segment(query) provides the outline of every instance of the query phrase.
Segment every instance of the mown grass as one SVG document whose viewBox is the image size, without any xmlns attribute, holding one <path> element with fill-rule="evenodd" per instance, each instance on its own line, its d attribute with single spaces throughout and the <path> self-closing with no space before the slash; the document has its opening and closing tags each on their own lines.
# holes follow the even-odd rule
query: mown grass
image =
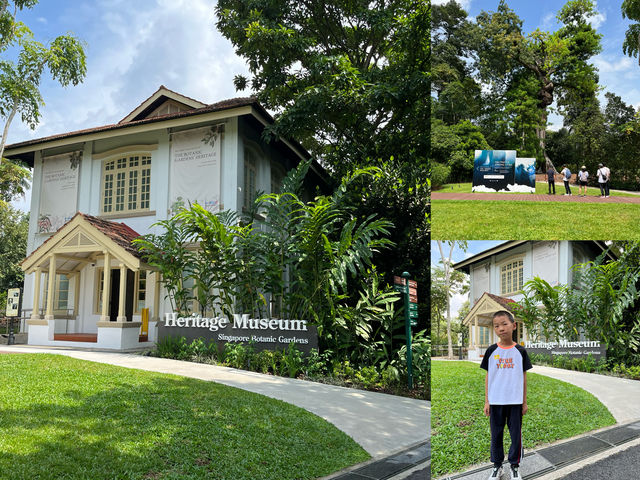
<svg viewBox="0 0 640 480">
<path fill-rule="evenodd" d="M 483 415 L 485 371 L 480 369 L 478 364 L 470 362 L 457 362 L 432 360 L 432 407 L 431 428 L 432 456 L 431 471 L 433 477 L 465 469 L 476 464 L 490 462 L 490 434 L 489 419 Z M 575 386 L 530 372 L 527 376 L 529 412 L 523 417 L 523 441 L 525 449 L 566 438 L 609 425 L 615 424 L 615 420 L 606 408 L 591 394 Z M 508 429 L 505 429 L 505 455 L 510 444 Z"/>
<path fill-rule="evenodd" d="M 433 240 L 512 240 L 591 240 L 598 239 L 621 240 L 640 240 L 640 204 L 563 203 L 524 201 L 492 201 L 432 200 L 431 233 Z"/>
<path fill-rule="evenodd" d="M 368 454 L 349 437 L 319 417 L 284 402 L 215 383 L 88 362 L 61 356 L 37 354 L 0 355 L 2 383 L 0 390 L 0 478 L 5 479 L 235 479 L 309 479 L 325 475 L 368 458 Z"/>
<path fill-rule="evenodd" d="M 472 193 L 472 182 L 464 183 L 446 184 L 434 191 L 446 193 Z M 536 194 L 548 194 L 548 183 L 544 182 L 536 182 Z M 630 197 L 638 197 L 639 195 L 615 190 L 611 190 L 611 196 Z M 600 197 L 600 191 L 599 187 L 587 187 L 587 196 Z M 565 192 L 564 183 L 556 183 L 556 196 L 562 196 Z M 577 196 L 579 192 L 578 187 L 579 186 L 572 183 L 570 186 L 573 196 Z M 522 194 L 524 192 L 494 192 L 496 193 L 513 194 L 518 193 Z"/>
</svg>

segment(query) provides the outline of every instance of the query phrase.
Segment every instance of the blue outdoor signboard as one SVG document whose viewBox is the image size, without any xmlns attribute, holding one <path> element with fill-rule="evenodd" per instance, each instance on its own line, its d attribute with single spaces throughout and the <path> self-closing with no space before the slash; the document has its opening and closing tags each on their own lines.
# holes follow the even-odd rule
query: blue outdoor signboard
<svg viewBox="0 0 640 480">
<path fill-rule="evenodd" d="M 515 183 L 516 150 L 475 150 L 473 182 L 472 192 L 489 192 L 512 191 Z"/>
</svg>

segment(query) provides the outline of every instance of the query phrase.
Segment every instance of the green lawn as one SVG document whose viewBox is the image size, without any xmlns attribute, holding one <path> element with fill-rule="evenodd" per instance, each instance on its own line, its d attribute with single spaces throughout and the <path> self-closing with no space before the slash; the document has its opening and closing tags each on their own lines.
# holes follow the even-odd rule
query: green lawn
<svg viewBox="0 0 640 480">
<path fill-rule="evenodd" d="M 520 201 L 492 201 L 432 200 L 431 233 L 433 240 L 479 240 L 483 239 L 504 240 L 516 239 L 521 240 L 588 240 L 598 239 L 621 240 L 640 240 L 640 205 L 634 204 L 565 203 Z"/>
<path fill-rule="evenodd" d="M 330 424 L 313 414 L 284 402 L 214 383 L 82 361 L 62 356 L 37 354 L 0 355 L 1 386 L 0 391 L 0 479 L 219 479 L 309 479 L 323 476 L 368 458 L 368 454 L 350 438 Z"/>
<path fill-rule="evenodd" d="M 444 474 L 462 470 L 476 464 L 490 462 L 490 434 L 489 419 L 483 415 L 485 371 L 480 369 L 478 364 L 470 362 L 456 362 L 432 360 L 432 403 L 431 432 L 432 456 L 431 471 L 434 478 Z M 557 380 L 532 373 L 527 373 L 529 412 L 523 417 L 523 441 L 525 449 L 566 438 L 609 425 L 615 424 L 615 420 L 606 408 L 592 395 L 572 385 Z M 508 429 L 505 429 L 505 455 L 510 443 Z"/>
<path fill-rule="evenodd" d="M 460 193 L 471 193 L 472 189 L 472 182 L 467 183 L 446 184 L 437 190 L 433 190 L 439 192 Z M 536 194 L 548 194 L 548 183 L 544 182 L 536 182 Z M 600 197 L 600 191 L 599 187 L 587 187 L 587 196 L 591 196 Z M 611 192 L 612 196 L 631 197 L 639 197 L 639 195 L 612 190 Z M 561 196 L 565 193 L 564 184 L 556 184 L 556 196 Z M 571 184 L 570 186 L 573 195 L 577 195 L 579 191 L 577 185 Z M 522 192 L 494 192 L 497 193 L 511 194 L 518 193 L 522 194 Z"/>
</svg>

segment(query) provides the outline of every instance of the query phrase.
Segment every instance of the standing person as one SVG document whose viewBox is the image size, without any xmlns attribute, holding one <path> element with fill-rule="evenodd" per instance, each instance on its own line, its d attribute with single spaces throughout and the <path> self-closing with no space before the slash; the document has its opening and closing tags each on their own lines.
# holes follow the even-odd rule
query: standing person
<svg viewBox="0 0 640 480">
<path fill-rule="evenodd" d="M 600 198 L 605 198 L 609 196 L 608 181 L 609 173 L 610 173 L 609 169 L 605 167 L 601 162 L 597 171 L 598 179 L 598 183 L 600 188 L 601 194 Z"/>
<path fill-rule="evenodd" d="M 526 397 L 527 392 L 526 371 L 532 368 L 527 352 L 522 346 L 514 342 L 512 337 L 516 327 L 514 316 L 504 309 L 493 314 L 493 328 L 499 339 L 498 343 L 490 346 L 486 351 L 482 360 L 481 367 L 487 371 L 485 382 L 485 395 L 484 414 L 490 417 L 491 437 L 491 460 L 495 466 L 488 480 L 500 479 L 503 472 L 502 464 L 504 460 L 503 438 L 505 423 L 508 427 L 511 439 L 511 444 L 508 455 L 508 459 L 511 467 L 511 479 L 520 480 L 519 465 L 524 452 L 522 444 L 522 418 L 528 409 Z"/>
<path fill-rule="evenodd" d="M 608 198 L 610 195 L 610 183 L 611 173 L 609 168 L 604 163 L 603 170 L 604 168 L 606 174 L 605 189 L 605 198 Z"/>
<path fill-rule="evenodd" d="M 556 172 L 554 168 L 550 163 L 547 171 L 548 183 L 548 194 L 552 194 L 552 189 L 554 195 L 556 194 L 555 187 L 555 174 Z"/>
<path fill-rule="evenodd" d="M 568 165 L 564 165 L 562 170 L 561 173 L 563 175 L 563 179 L 566 193 L 563 195 L 571 195 L 571 190 L 569 184 L 569 182 L 571 178 L 571 172 L 567 166 Z"/>
<path fill-rule="evenodd" d="M 580 197 L 580 192 L 584 189 L 582 196 L 586 196 L 587 186 L 588 179 L 589 175 L 588 171 L 586 170 L 586 166 L 583 165 L 578 173 L 579 187 L 579 195 Z"/>
</svg>

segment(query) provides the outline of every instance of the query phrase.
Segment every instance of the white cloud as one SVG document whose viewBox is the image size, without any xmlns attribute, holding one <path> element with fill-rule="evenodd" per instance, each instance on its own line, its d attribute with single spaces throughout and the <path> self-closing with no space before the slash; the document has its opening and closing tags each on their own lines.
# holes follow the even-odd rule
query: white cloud
<svg viewBox="0 0 640 480">
<path fill-rule="evenodd" d="M 603 23 L 607 21 L 607 15 L 604 11 L 600 12 L 598 9 L 598 3 L 596 2 L 594 3 L 594 7 L 596 14 L 590 17 L 586 20 L 591 24 L 591 26 L 597 30 Z"/>
<path fill-rule="evenodd" d="M 36 130 L 32 131 L 18 121 L 13 123 L 9 137 L 9 143 L 76 130 L 116 123 L 148 97 L 162 84 L 173 90 L 206 103 L 210 103 L 237 96 L 246 96 L 247 92 L 236 93 L 231 79 L 237 74 L 248 74 L 248 69 L 243 60 L 236 56 L 232 45 L 216 30 L 213 4 L 207 0 L 155 0 L 154 5 L 141 8 L 140 3 L 117 0 L 103 0 L 89 4 L 77 5 L 61 12 L 56 20 L 60 25 L 59 30 L 64 31 L 75 28 L 77 36 L 86 41 L 87 65 L 87 77 L 83 83 L 75 87 L 61 88 L 55 81 L 43 81 L 41 91 L 47 105 L 41 109 L 41 121 Z M 86 19 L 84 24 L 78 24 L 78 18 Z"/>
<path fill-rule="evenodd" d="M 458 4 L 460 4 L 464 10 L 469 11 L 471 4 L 472 0 L 456 0 Z M 440 5 L 448 3 L 451 0 L 432 0 L 431 3 L 435 5 Z"/>
<path fill-rule="evenodd" d="M 540 30 L 545 31 L 552 29 L 557 23 L 556 15 L 554 12 L 550 12 L 546 14 L 545 14 L 543 18 L 540 26 Z"/>
<path fill-rule="evenodd" d="M 636 66 L 630 57 L 622 56 L 614 57 L 608 56 L 609 60 L 608 60 L 602 55 L 598 55 L 593 58 L 593 63 L 598 69 L 600 73 L 623 72 L 627 72 Z"/>
</svg>

